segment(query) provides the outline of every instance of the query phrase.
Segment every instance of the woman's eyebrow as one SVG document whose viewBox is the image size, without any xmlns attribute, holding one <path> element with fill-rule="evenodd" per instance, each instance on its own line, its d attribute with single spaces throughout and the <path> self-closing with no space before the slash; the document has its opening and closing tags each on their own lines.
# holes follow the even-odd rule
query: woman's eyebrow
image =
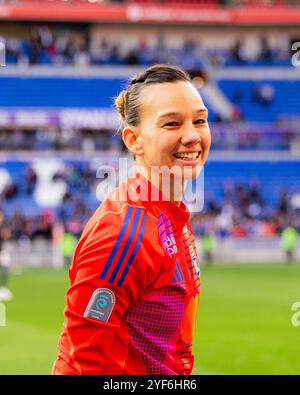
<svg viewBox="0 0 300 395">
<path fill-rule="evenodd" d="M 161 115 L 157 118 L 157 122 L 161 121 L 162 119 L 172 116 L 178 116 L 183 115 L 179 112 L 169 112 Z M 200 108 L 200 109 L 195 112 L 197 113 L 203 113 L 207 114 L 208 112 L 207 108 L 203 107 L 205 108 Z"/>
<path fill-rule="evenodd" d="M 163 114 L 158 117 L 157 120 L 158 121 L 159 121 L 165 118 L 172 116 L 179 116 L 182 114 L 178 112 L 169 112 L 164 114 Z"/>
<path fill-rule="evenodd" d="M 198 113 L 203 113 L 207 114 L 208 112 L 207 108 L 205 107 L 203 108 L 202 108 L 196 111 Z"/>
</svg>

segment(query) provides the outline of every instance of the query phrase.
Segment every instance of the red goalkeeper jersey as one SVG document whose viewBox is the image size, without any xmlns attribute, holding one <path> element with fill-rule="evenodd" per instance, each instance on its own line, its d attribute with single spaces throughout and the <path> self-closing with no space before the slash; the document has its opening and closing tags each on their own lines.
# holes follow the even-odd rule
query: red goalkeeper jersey
<svg viewBox="0 0 300 395">
<path fill-rule="evenodd" d="M 133 199 L 126 195 L 129 189 L 135 188 L 138 193 L 142 185 L 150 190 L 154 186 L 145 178 L 137 173 L 135 178 L 123 183 L 107 197 L 88 222 L 78 243 L 69 272 L 71 285 L 66 297 L 65 321 L 60 339 L 58 356 L 53 367 L 53 374 L 113 374 L 141 375 L 145 374 L 160 375 L 191 374 L 194 361 L 192 346 L 200 283 L 199 264 L 192 231 L 189 221 L 189 212 L 183 202 L 178 205 L 168 201 L 150 201 L 141 197 Z"/>
</svg>

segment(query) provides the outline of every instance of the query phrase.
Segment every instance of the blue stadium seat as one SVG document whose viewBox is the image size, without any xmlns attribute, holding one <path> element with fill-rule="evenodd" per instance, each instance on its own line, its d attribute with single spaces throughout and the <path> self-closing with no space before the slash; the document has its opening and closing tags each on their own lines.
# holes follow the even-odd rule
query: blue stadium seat
<svg viewBox="0 0 300 395">
<path fill-rule="evenodd" d="M 37 78 L 29 77 L 27 78 L 0 76 L 0 106 L 9 107 L 70 107 L 93 108 L 106 107 L 111 108 L 113 104 L 113 99 L 119 92 L 126 80 L 122 79 L 88 78 L 83 78 L 41 77 Z"/>
<path fill-rule="evenodd" d="M 221 80 L 217 83 L 230 101 L 239 106 L 240 109 L 246 120 L 251 121 L 267 122 L 276 121 L 279 116 L 300 115 L 300 98 L 299 94 L 300 90 L 300 81 L 288 81 L 264 80 L 263 83 L 267 83 L 272 85 L 274 89 L 274 97 L 272 103 L 269 105 L 264 105 L 254 100 L 253 96 L 253 92 L 258 83 L 251 80 Z"/>
<path fill-rule="evenodd" d="M 7 107 L 26 107 L 49 108 L 63 108 L 67 107 L 72 108 L 112 108 L 114 99 L 127 83 L 126 78 L 96 78 L 62 77 L 16 77 L 0 76 L 0 106 Z M 207 102 L 209 112 L 210 120 L 215 120 L 215 113 Z"/>
</svg>

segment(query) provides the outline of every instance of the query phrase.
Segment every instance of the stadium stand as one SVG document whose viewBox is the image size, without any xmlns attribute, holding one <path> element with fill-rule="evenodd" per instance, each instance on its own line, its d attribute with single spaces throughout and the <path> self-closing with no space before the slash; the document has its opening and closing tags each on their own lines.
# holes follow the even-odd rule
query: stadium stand
<svg viewBox="0 0 300 395">
<path fill-rule="evenodd" d="M 126 83 L 127 78 L 99 77 L 87 76 L 79 78 L 74 76 L 62 77 L 36 77 L 0 76 L 1 85 L 0 98 L 0 105 L 3 110 L 9 108 L 44 108 L 48 109 L 68 108 L 97 109 L 95 108 L 113 109 L 113 99 L 116 95 L 120 87 Z M 300 80 L 277 81 L 273 80 L 266 80 L 259 82 L 252 80 L 219 80 L 218 85 L 232 106 L 238 113 L 237 120 L 256 122 L 276 122 L 294 117 L 299 114 L 298 97 L 300 86 Z M 203 89 L 203 94 L 209 110 L 211 121 L 219 121 L 218 111 L 214 105 L 213 99 L 207 97 Z M 236 113 L 233 113 L 230 120 L 234 119 Z M 273 126 L 274 131 L 278 130 L 278 126 Z"/>
<path fill-rule="evenodd" d="M 224 41 L 219 30 L 215 35 L 208 31 L 193 33 L 189 29 L 182 35 L 170 27 L 160 31 L 149 27 L 145 33 L 137 35 L 136 30 L 126 27 L 124 31 L 120 26 L 110 35 L 107 27 L 91 24 L 69 25 L 33 23 L 30 28 L 19 22 L 17 30 L 7 22 L 0 30 L 1 41 L 5 43 L 7 67 L 0 70 L 0 181 L 1 209 L 12 224 L 14 240 L 24 236 L 31 239 L 38 235 L 50 239 L 58 222 L 79 235 L 86 221 L 101 199 L 95 195 L 99 181 L 95 176 L 97 158 L 105 163 L 124 154 L 120 138 L 115 134 L 120 125 L 113 108 L 113 99 L 132 74 L 147 65 L 157 62 L 170 62 L 180 65 L 191 72 L 208 108 L 212 135 L 212 156 L 205 169 L 205 206 L 202 212 L 193 216 L 196 234 L 201 235 L 211 228 L 218 236 L 241 237 L 279 235 L 286 224 L 291 223 L 300 228 L 298 210 L 292 204 L 292 199 L 300 193 L 299 182 L 299 117 L 298 94 L 300 86 L 299 76 L 291 69 L 290 44 L 297 31 L 262 31 L 255 33 L 250 29 L 242 34 L 236 30 Z M 196 3 L 207 7 L 234 6 L 230 2 L 205 1 Z M 227 151 L 229 156 L 225 159 L 218 153 Z M 271 150 L 270 160 L 263 152 Z M 155 2 L 141 1 L 137 4 L 151 4 Z M 69 4 L 88 3 L 78 0 Z M 89 159 L 78 160 L 78 154 Z M 39 162 L 29 160 L 32 155 Z M 261 150 L 262 160 L 256 155 Z M 61 1 L 57 0 L 48 3 L 55 4 Z M 178 3 L 169 1 L 163 4 Z M 51 187 L 51 196 L 47 191 Z"/>
<path fill-rule="evenodd" d="M 111 108 L 113 104 L 113 99 L 116 95 L 120 86 L 127 81 L 123 79 L 111 78 L 85 78 L 55 77 L 49 78 L 45 77 L 37 78 L 11 77 L 6 76 L 1 78 L 0 106 L 5 107 L 43 107 L 52 108 L 62 107 L 98 108 L 100 107 Z M 26 91 L 26 96 L 21 93 Z M 47 95 L 43 94 L 47 91 Z"/>
<path fill-rule="evenodd" d="M 250 80 L 228 80 L 218 81 L 218 84 L 230 101 L 238 105 L 243 116 L 247 121 L 270 122 L 278 120 L 283 116 L 293 116 L 299 114 L 299 102 L 300 80 L 285 81 L 270 80 L 266 79 L 261 82 Z"/>
<path fill-rule="evenodd" d="M 91 212 L 98 206 L 100 200 L 95 197 L 95 192 L 100 182 L 95 176 L 95 169 L 92 160 L 72 160 L 61 157 L 52 167 L 48 164 L 41 174 L 42 160 L 37 159 L 33 162 L 8 160 L 0 163 L 1 205 L 4 214 L 14 223 L 13 217 L 20 217 L 24 223 L 30 222 L 32 227 L 15 230 L 15 238 L 26 235 L 32 238 L 42 218 L 46 215 L 50 227 L 57 220 L 76 228 L 79 233 Z M 224 207 L 231 206 L 240 225 L 245 221 L 256 222 L 271 221 L 278 214 L 278 210 L 283 212 L 285 223 L 289 220 L 292 210 L 290 203 L 291 197 L 300 193 L 299 175 L 300 171 L 300 160 L 279 161 L 261 160 L 227 161 L 215 159 L 209 161 L 205 168 L 205 210 L 200 214 L 214 222 L 216 215 L 221 214 Z M 262 228 L 256 227 L 256 230 L 244 230 L 244 237 L 254 234 L 264 236 Z M 227 224 L 225 235 L 230 236 L 235 236 L 235 227 L 231 224 Z M 279 233 L 283 228 L 279 224 L 273 228 L 273 234 Z M 198 224 L 196 215 L 196 233 L 201 233 L 202 225 Z M 45 196 L 45 190 L 51 189 L 51 196 Z M 286 198 L 286 208 L 283 208 L 282 197 Z M 222 228 L 215 227 L 216 232 L 220 233 Z M 103 163 L 108 163 L 104 156 Z M 294 221 L 299 225 L 295 216 Z"/>
<path fill-rule="evenodd" d="M 276 40 L 262 34 L 249 38 L 239 38 L 238 34 L 226 44 L 221 46 L 216 39 L 208 42 L 203 49 L 197 35 L 191 38 L 185 33 L 178 42 L 172 38 L 172 34 L 168 33 L 145 34 L 141 37 L 131 37 L 130 44 L 120 35 L 119 37 L 102 35 L 101 39 L 93 31 L 93 27 L 86 25 L 79 28 L 71 28 L 67 31 L 58 25 L 36 24 L 31 30 L 25 29 L 9 36 L 3 35 L 1 40 L 5 43 L 7 55 L 6 60 L 7 64 L 15 64 L 68 65 L 72 64 L 77 65 L 93 64 L 98 65 L 146 65 L 154 63 L 167 61 L 196 68 L 201 68 L 205 60 L 218 67 L 245 66 L 251 67 L 290 66 L 290 46 L 291 38 L 288 33 L 277 35 Z M 129 29 L 128 34 L 132 34 Z"/>
</svg>

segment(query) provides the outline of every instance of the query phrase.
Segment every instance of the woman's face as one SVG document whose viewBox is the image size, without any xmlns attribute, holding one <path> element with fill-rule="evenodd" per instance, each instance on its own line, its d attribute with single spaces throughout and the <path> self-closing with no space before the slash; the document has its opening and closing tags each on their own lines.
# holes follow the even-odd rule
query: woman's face
<svg viewBox="0 0 300 395">
<path fill-rule="evenodd" d="M 191 83 L 183 81 L 178 82 L 157 84 L 150 85 L 143 88 L 140 98 L 142 104 L 140 116 L 140 123 L 137 128 L 138 134 L 138 140 L 142 150 L 136 155 L 138 164 L 144 166 L 149 172 L 153 166 L 165 166 L 170 169 L 174 168 L 176 173 L 180 170 L 185 176 L 185 178 L 194 178 L 198 176 L 200 171 L 206 160 L 210 148 L 211 140 L 210 131 L 207 120 L 207 110 L 198 92 Z"/>
</svg>

